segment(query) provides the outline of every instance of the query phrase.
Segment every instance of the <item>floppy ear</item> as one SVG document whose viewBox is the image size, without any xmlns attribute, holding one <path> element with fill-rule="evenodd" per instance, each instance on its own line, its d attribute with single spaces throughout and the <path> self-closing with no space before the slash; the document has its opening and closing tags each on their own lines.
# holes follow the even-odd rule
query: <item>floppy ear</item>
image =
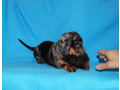
<svg viewBox="0 0 120 90">
<path fill-rule="evenodd" d="M 59 41 L 58 43 L 58 47 L 60 48 L 58 48 L 62 55 L 68 55 L 70 51 L 70 43 L 68 42 Z"/>
<path fill-rule="evenodd" d="M 82 46 L 80 49 L 81 55 L 84 55 L 85 54 L 85 50 Z"/>
<path fill-rule="evenodd" d="M 60 38 L 58 41 L 59 51 L 60 51 L 62 55 L 68 55 L 70 50 L 70 47 L 72 43 L 72 35 L 71 35 L 68 33 L 64 33 Z"/>
</svg>

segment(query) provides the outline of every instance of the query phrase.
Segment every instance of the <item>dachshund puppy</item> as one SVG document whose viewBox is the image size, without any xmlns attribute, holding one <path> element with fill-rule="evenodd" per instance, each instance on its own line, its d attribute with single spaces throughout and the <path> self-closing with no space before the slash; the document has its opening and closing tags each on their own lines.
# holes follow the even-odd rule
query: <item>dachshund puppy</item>
<svg viewBox="0 0 120 90">
<path fill-rule="evenodd" d="M 82 44 L 81 37 L 75 32 L 67 32 L 69 33 L 64 33 L 60 38 L 58 41 L 59 42 L 45 41 L 41 43 L 41 44 L 36 47 L 31 47 L 29 46 L 19 39 L 18 40 L 25 46 L 29 49 L 33 51 L 34 51 L 34 56 L 36 59 L 39 65 L 40 64 L 47 62 L 46 63 L 57 68 L 64 69 L 69 72 L 75 72 L 76 70 L 76 66 L 70 65 L 71 64 L 67 62 L 67 58 L 63 58 L 64 56 L 71 55 L 77 56 L 77 57 L 84 54 L 85 53 L 84 49 L 81 44 Z M 77 44 L 76 42 L 76 41 L 80 43 Z M 76 34 L 77 36 L 75 39 Z M 74 44 L 72 43 L 76 43 L 76 44 Z M 66 60 L 63 60 L 64 59 Z"/>
<path fill-rule="evenodd" d="M 70 54 L 68 55 L 64 55 L 62 59 L 63 60 L 69 64 L 69 65 L 74 66 L 77 68 L 81 69 L 85 69 L 83 70 L 88 71 L 89 69 L 89 58 L 87 54 L 86 55 L 85 50 L 83 46 L 83 41 L 79 34 L 76 32 L 69 32 L 70 35 L 72 35 L 72 42 L 70 50 Z"/>
</svg>

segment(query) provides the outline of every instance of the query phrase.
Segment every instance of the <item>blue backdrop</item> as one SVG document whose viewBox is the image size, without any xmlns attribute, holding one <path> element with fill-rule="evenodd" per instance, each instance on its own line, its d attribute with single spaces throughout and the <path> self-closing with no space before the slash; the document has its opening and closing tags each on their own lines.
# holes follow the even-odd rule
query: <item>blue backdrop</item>
<svg viewBox="0 0 120 90">
<path fill-rule="evenodd" d="M 102 90 L 105 89 L 118 90 L 119 86 L 119 70 L 114 70 L 98 71 L 94 68 L 100 63 L 97 57 L 97 51 L 103 49 L 119 49 L 119 0 L 3 0 L 2 3 L 2 23 L 3 21 L 2 40 L 2 84 L 3 90 L 66 90 L 91 90 L 98 89 Z M 55 68 L 46 64 L 38 64 L 33 56 L 33 52 L 24 47 L 18 40 L 18 38 L 22 40 L 26 43 L 31 46 L 36 46 L 44 41 L 49 40 L 56 42 L 64 32 L 75 31 L 79 33 L 83 39 L 83 45 L 90 59 L 90 70 L 88 71 L 78 70 L 74 73 L 69 73 L 64 70 Z"/>
</svg>

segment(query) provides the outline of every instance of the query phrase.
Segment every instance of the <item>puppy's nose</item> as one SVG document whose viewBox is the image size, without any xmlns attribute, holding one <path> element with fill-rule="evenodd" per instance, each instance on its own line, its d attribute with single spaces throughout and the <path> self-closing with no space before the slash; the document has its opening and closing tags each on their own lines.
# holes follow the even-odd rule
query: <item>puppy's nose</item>
<svg viewBox="0 0 120 90">
<path fill-rule="evenodd" d="M 74 48 L 70 48 L 70 55 L 75 55 L 76 53 L 76 52 Z"/>
</svg>

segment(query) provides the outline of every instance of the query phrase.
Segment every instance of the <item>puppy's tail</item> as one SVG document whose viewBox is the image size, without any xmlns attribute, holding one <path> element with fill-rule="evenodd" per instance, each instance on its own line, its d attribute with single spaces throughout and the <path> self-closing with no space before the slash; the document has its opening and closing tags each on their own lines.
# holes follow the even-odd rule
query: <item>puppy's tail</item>
<svg viewBox="0 0 120 90">
<path fill-rule="evenodd" d="M 18 39 L 24 46 L 33 51 L 34 51 L 35 47 L 31 47 L 29 46 L 19 39 Z"/>
</svg>

